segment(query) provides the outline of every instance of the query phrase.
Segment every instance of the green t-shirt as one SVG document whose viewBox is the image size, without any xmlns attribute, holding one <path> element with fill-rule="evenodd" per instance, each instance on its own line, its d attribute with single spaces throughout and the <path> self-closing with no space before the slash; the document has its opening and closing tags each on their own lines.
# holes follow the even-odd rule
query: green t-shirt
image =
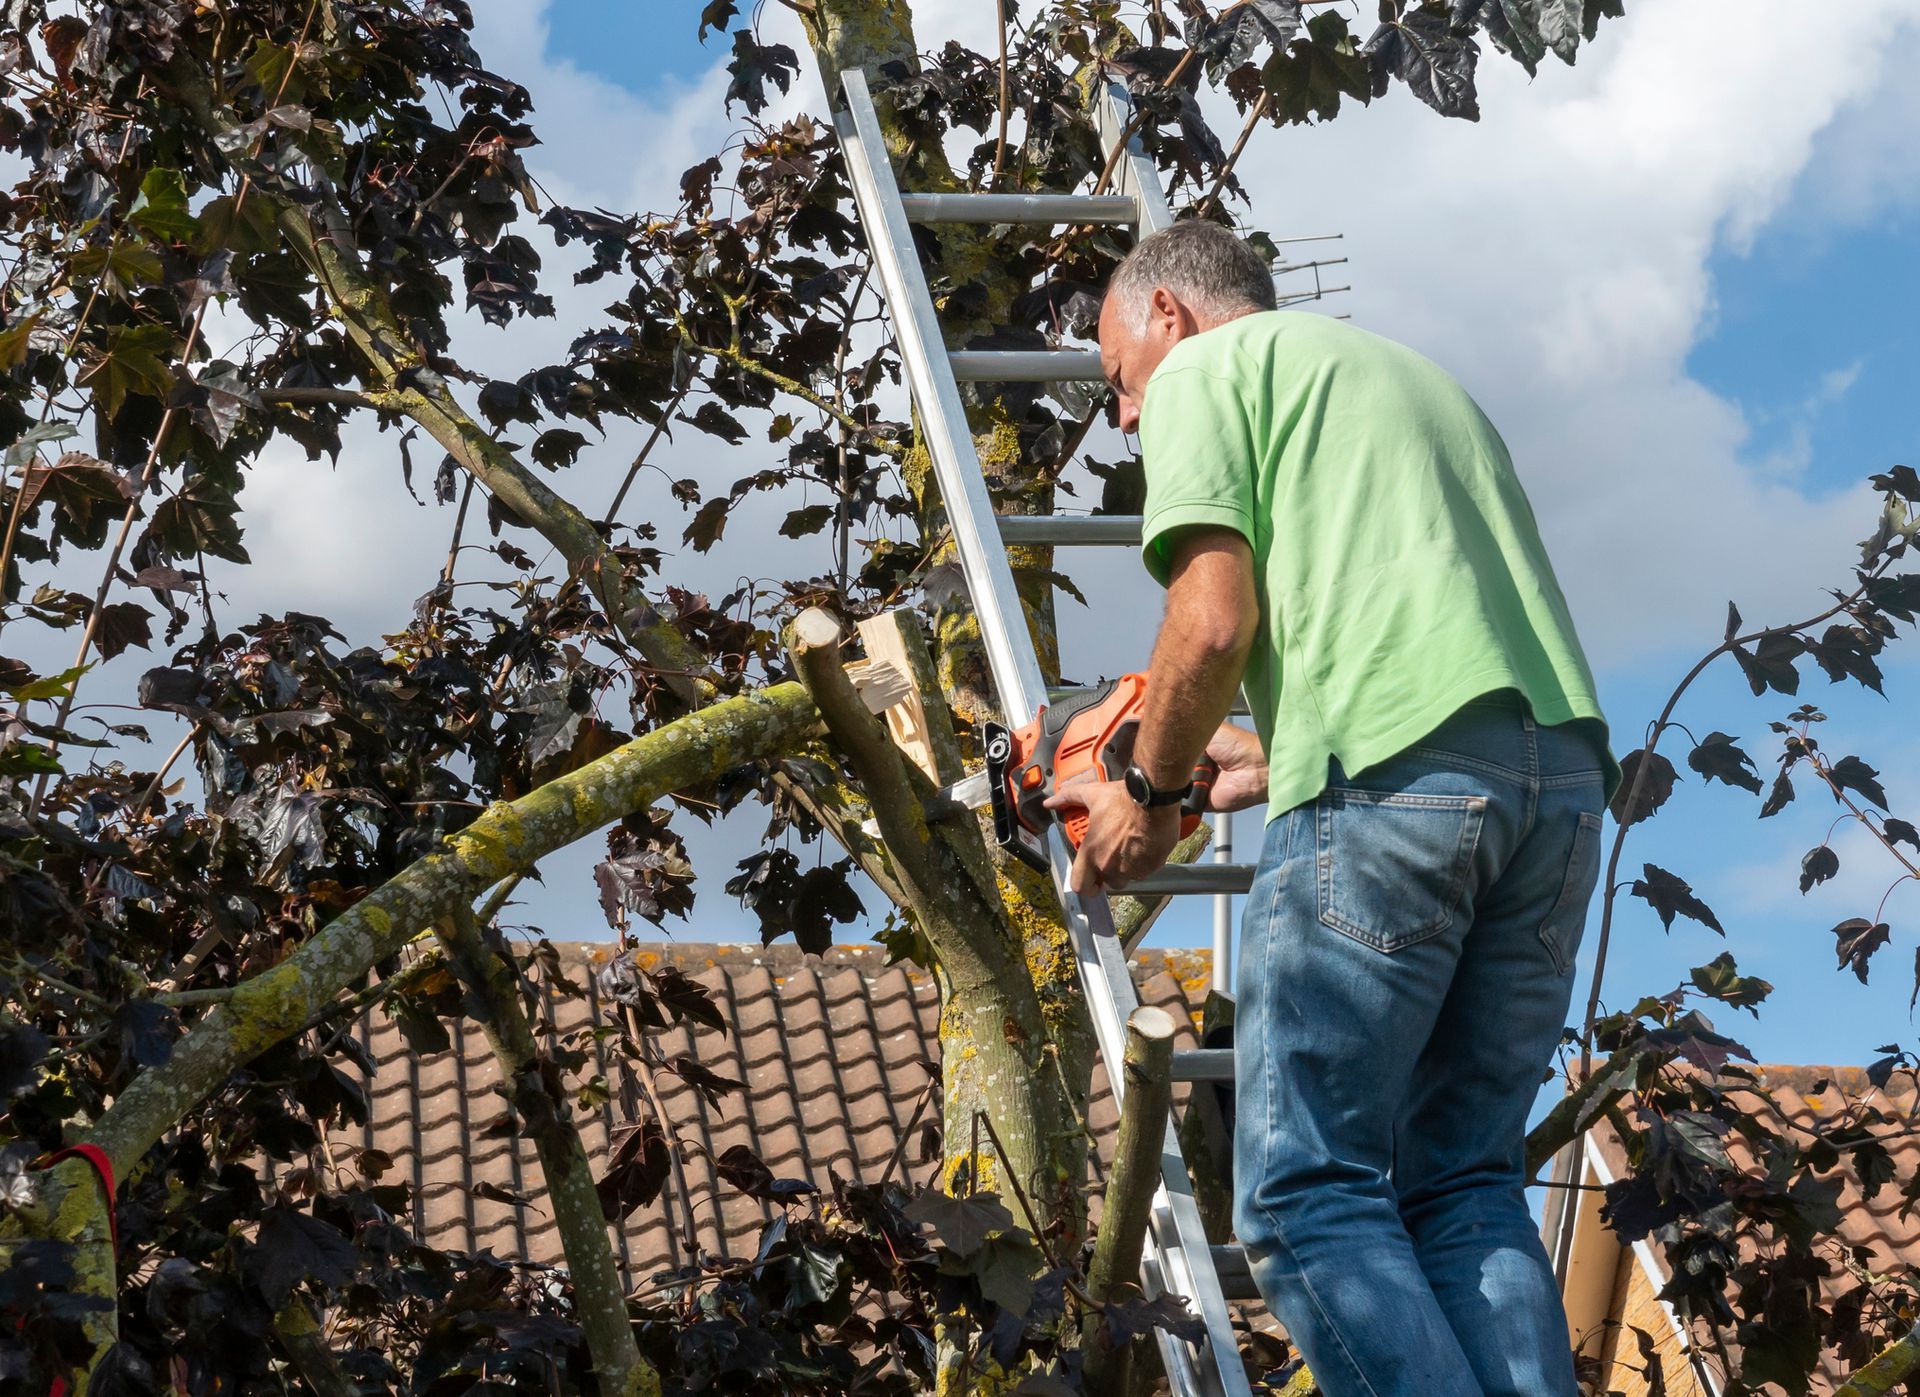
<svg viewBox="0 0 1920 1397">
<path fill-rule="evenodd" d="M 1155 371 L 1144 394 L 1139 431 L 1147 486 L 1142 552 L 1150 573 L 1167 583 L 1170 534 L 1194 525 L 1230 528 L 1247 538 L 1253 550 L 1263 621 L 1243 684 L 1269 758 L 1269 818 L 1316 797 L 1328 781 L 1330 755 L 1354 774 L 1415 744 L 1470 699 L 1504 687 L 1520 690 L 1543 726 L 1581 718 L 1604 722 L 1591 675 L 1507 449 L 1481 410 L 1447 373 L 1410 349 L 1323 315 L 1282 311 L 1250 314 L 1180 342 Z M 1619 776 L 1608 758 L 1608 796 Z"/>
</svg>

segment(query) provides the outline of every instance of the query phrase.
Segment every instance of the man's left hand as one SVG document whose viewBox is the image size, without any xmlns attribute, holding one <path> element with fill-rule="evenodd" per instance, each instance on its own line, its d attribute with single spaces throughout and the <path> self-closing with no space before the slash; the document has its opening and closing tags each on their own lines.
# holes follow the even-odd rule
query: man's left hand
<svg viewBox="0 0 1920 1397">
<path fill-rule="evenodd" d="M 1142 807 L 1128 794 L 1122 781 L 1099 783 L 1081 781 L 1049 798 L 1045 803 L 1048 809 L 1059 811 L 1079 807 L 1088 811 L 1088 830 L 1072 866 L 1070 889 L 1077 894 L 1119 889 L 1160 869 L 1179 839 L 1180 812 L 1178 806 Z"/>
</svg>

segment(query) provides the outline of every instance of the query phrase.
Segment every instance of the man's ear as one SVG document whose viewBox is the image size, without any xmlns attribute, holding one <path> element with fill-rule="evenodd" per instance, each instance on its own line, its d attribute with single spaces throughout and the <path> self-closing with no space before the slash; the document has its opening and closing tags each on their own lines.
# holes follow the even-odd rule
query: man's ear
<svg viewBox="0 0 1920 1397">
<path fill-rule="evenodd" d="M 1163 286 L 1156 286 L 1150 294 L 1150 323 L 1153 328 L 1163 334 L 1178 330 L 1183 321 L 1184 306 L 1169 289 Z"/>
</svg>

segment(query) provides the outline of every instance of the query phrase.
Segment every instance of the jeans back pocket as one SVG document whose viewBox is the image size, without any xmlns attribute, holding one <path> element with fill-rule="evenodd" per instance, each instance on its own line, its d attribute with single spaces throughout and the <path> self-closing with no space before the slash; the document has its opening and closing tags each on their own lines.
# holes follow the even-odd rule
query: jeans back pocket
<svg viewBox="0 0 1920 1397">
<path fill-rule="evenodd" d="M 1557 971 L 1563 976 L 1571 972 L 1583 934 L 1588 908 L 1599 874 L 1602 821 L 1598 812 L 1580 812 L 1575 830 L 1567 867 L 1559 896 L 1540 929 L 1539 936 L 1552 957 Z"/>
<path fill-rule="evenodd" d="M 1482 796 L 1376 792 L 1336 787 L 1323 791 L 1317 806 L 1317 873 L 1320 922 L 1381 951 L 1390 952 L 1436 936 L 1451 926 L 1464 896 L 1485 815 L 1486 799 Z"/>
</svg>

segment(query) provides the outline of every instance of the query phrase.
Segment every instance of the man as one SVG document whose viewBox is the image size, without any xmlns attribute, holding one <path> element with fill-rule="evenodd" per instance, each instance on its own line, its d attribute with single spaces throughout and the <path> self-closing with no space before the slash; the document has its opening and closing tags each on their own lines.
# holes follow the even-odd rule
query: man
<svg viewBox="0 0 1920 1397">
<path fill-rule="evenodd" d="M 1455 381 L 1412 351 L 1324 316 L 1276 311 L 1269 269 L 1225 228 L 1192 220 L 1146 238 L 1114 275 L 1100 321 L 1100 348 L 1123 430 L 1139 432 L 1147 483 L 1143 558 L 1168 595 L 1129 778 L 1058 800 L 1088 807 L 1091 827 L 1073 869 L 1075 889 L 1118 888 L 1160 866 L 1176 841 L 1181 784 L 1204 748 L 1223 768 L 1212 802 L 1225 810 L 1269 803 L 1263 852 L 1246 908 L 1238 978 L 1236 1224 L 1259 1286 L 1329 1397 L 1478 1394 L 1572 1397 L 1576 1390 L 1559 1291 L 1523 1195 L 1524 1122 L 1566 1018 L 1574 961 L 1598 867 L 1601 811 L 1617 779 L 1591 677 L 1505 446 Z M 1223 723 L 1244 683 L 1259 737 Z"/>
</svg>

